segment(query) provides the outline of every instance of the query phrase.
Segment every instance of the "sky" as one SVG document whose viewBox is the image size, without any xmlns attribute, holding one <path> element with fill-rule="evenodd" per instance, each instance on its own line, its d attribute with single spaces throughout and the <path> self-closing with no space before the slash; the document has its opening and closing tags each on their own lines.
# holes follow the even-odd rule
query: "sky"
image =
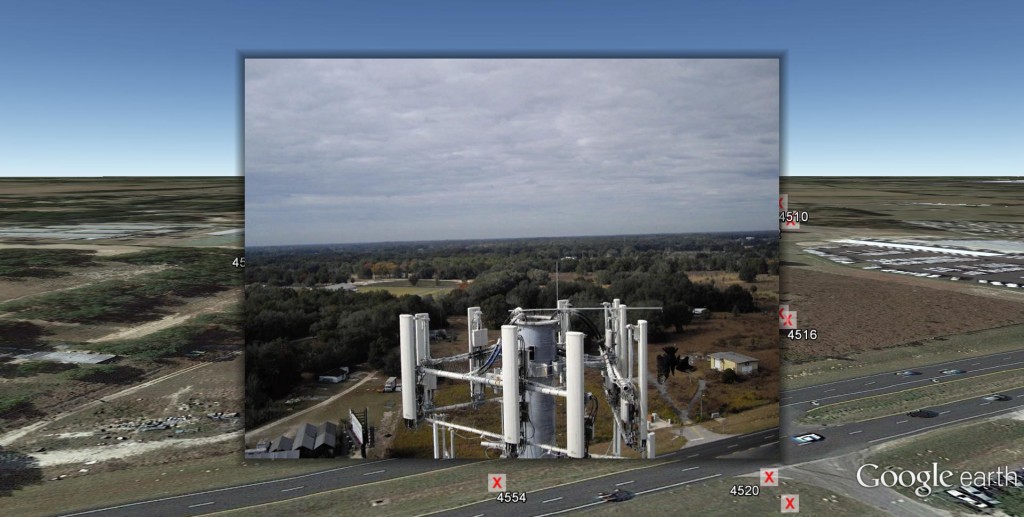
<svg viewBox="0 0 1024 517">
<path fill-rule="evenodd" d="M 1024 154 L 1024 103 L 1021 99 L 1024 3 L 1007 0 L 979 2 L 942 0 L 833 2 L 808 1 L 652 2 L 571 1 L 461 2 L 307 0 L 302 2 L 238 1 L 139 2 L 124 0 L 19 0 L 4 2 L 0 14 L 0 176 L 213 175 L 240 174 L 240 52 L 250 56 L 270 52 L 415 55 L 458 54 L 726 54 L 763 52 L 783 54 L 783 175 L 1020 175 Z"/>
<path fill-rule="evenodd" d="M 245 148 L 247 245 L 259 245 L 769 230 L 776 225 L 773 212 L 779 174 L 779 58 L 740 59 L 341 59 L 248 59 L 245 63 Z"/>
</svg>

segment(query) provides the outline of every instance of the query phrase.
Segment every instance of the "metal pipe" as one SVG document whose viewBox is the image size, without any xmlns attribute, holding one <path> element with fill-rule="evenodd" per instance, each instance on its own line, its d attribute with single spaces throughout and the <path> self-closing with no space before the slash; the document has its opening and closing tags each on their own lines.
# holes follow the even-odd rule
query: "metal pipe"
<svg viewBox="0 0 1024 517">
<path fill-rule="evenodd" d="M 632 382 L 634 378 L 633 371 L 633 345 L 634 329 L 632 325 L 627 325 L 626 348 L 627 378 Z"/>
<path fill-rule="evenodd" d="M 617 361 L 620 371 L 625 371 L 627 362 L 626 359 L 627 350 L 629 345 L 627 341 L 627 306 L 620 304 L 618 307 L 618 331 L 617 342 L 618 348 L 617 357 Z"/>
<path fill-rule="evenodd" d="M 474 351 L 486 344 L 478 342 L 476 330 L 478 330 L 479 316 L 481 312 L 480 307 L 471 307 L 467 309 L 467 333 L 469 361 L 469 371 L 477 371 L 480 366 L 479 360 L 473 358 Z M 483 385 L 482 385 L 470 381 L 470 389 L 471 401 L 481 397 L 483 393 Z"/>
<path fill-rule="evenodd" d="M 455 459 L 455 430 L 450 428 L 450 452 L 449 459 Z"/>
<path fill-rule="evenodd" d="M 648 322 L 645 320 L 640 320 L 637 325 L 638 351 L 638 388 L 640 392 L 640 409 L 641 415 L 640 432 L 641 436 L 646 436 L 648 431 L 648 370 L 647 365 L 648 359 L 647 340 Z"/>
<path fill-rule="evenodd" d="M 435 423 L 439 426 L 446 427 L 453 429 L 460 430 L 481 435 L 479 436 L 502 440 L 503 436 L 500 434 L 482 430 L 445 421 L 433 419 L 434 418 L 426 418 L 425 420 L 429 422 Z"/>
<path fill-rule="evenodd" d="M 585 400 L 583 355 L 584 347 L 584 334 L 580 332 L 568 332 L 566 338 L 566 386 L 568 393 L 566 405 L 567 431 L 567 448 L 569 457 L 582 459 L 585 455 L 585 445 L 584 404 Z"/>
<path fill-rule="evenodd" d="M 432 425 L 433 435 L 434 459 L 440 459 L 439 443 L 438 432 L 438 422 L 433 420 Z"/>
<path fill-rule="evenodd" d="M 400 351 L 402 394 L 402 408 L 403 418 L 409 423 L 415 422 L 418 413 L 416 403 L 416 373 L 415 340 L 415 321 L 412 315 L 404 314 L 399 316 L 400 324 Z"/>
<path fill-rule="evenodd" d="M 500 387 L 504 388 L 505 384 L 504 377 L 504 358 L 503 360 L 502 379 L 492 378 L 463 373 L 451 372 L 429 368 L 421 368 L 424 373 L 457 380 L 470 381 L 491 386 Z M 567 391 L 562 389 L 526 380 L 519 383 L 521 390 L 537 392 L 543 394 L 564 397 L 568 395 Z"/>
<path fill-rule="evenodd" d="M 520 442 L 519 372 L 518 326 L 513 325 L 503 325 L 501 330 L 502 340 L 502 365 L 503 427 L 504 441 L 514 449 Z"/>
</svg>

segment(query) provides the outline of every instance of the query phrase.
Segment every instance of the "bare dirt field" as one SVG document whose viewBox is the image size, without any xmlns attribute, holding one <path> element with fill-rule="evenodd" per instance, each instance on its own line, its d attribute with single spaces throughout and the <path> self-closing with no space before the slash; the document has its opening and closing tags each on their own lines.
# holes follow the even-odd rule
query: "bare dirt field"
<svg viewBox="0 0 1024 517">
<path fill-rule="evenodd" d="M 787 361 L 798 362 L 829 357 L 843 357 L 857 352 L 915 343 L 924 339 L 985 329 L 1022 322 L 1023 304 L 987 296 L 977 296 L 931 285 L 924 279 L 880 278 L 867 272 L 862 275 L 832 274 L 800 267 L 786 267 L 782 277 L 782 293 L 799 293 L 783 298 L 798 315 L 801 329 L 818 329 L 818 339 L 813 341 L 785 341 L 783 351 Z"/>
</svg>

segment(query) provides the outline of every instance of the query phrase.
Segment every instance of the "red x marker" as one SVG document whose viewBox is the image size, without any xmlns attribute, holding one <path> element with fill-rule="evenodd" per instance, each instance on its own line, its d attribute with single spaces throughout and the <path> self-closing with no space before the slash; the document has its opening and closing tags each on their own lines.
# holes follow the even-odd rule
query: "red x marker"
<svg viewBox="0 0 1024 517">
<path fill-rule="evenodd" d="M 778 479 L 778 472 L 776 468 L 764 468 L 760 469 L 761 475 L 760 486 L 765 487 L 779 486 Z"/>
<path fill-rule="evenodd" d="M 765 483 L 773 483 L 774 473 L 770 471 L 766 471 L 768 472 L 765 472 Z"/>
<path fill-rule="evenodd" d="M 505 474 L 488 474 L 488 492 L 506 492 L 505 481 L 506 477 Z"/>
<path fill-rule="evenodd" d="M 783 494 L 781 501 L 781 513 L 799 513 L 799 495 L 789 495 Z"/>
</svg>

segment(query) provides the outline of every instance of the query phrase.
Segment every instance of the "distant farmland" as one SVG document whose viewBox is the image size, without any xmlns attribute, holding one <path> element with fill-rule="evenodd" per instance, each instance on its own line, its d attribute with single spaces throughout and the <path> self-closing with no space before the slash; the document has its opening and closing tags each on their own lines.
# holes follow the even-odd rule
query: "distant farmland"
<svg viewBox="0 0 1024 517">
<path fill-rule="evenodd" d="M 441 280 L 436 286 L 434 280 L 420 280 L 416 286 L 412 286 L 407 279 L 398 280 L 383 282 L 378 282 L 371 284 L 358 286 L 359 291 L 383 290 L 388 292 L 395 296 L 401 296 L 409 294 L 421 296 L 433 295 L 436 296 L 443 295 L 458 287 L 460 281 L 446 280 Z"/>
</svg>

